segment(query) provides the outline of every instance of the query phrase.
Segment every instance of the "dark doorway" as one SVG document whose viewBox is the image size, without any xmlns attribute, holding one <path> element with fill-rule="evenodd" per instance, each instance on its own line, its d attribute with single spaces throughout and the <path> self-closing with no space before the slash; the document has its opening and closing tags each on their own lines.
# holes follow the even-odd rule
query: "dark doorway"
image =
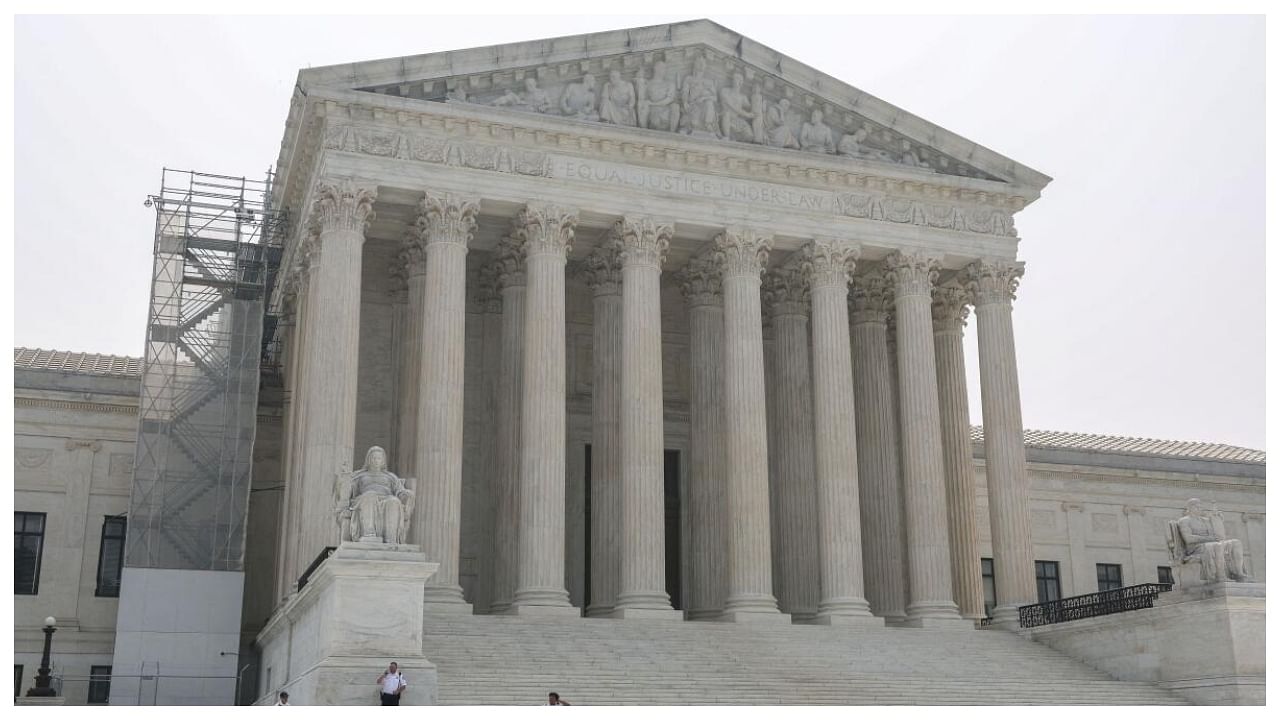
<svg viewBox="0 0 1280 720">
<path fill-rule="evenodd" d="M 666 589 L 674 609 L 682 609 L 681 556 L 680 451 L 667 449 L 664 453 L 664 509 Z M 591 550 L 592 517 L 591 512 L 592 481 L 591 444 L 585 444 L 584 521 L 586 541 L 584 545 L 584 607 L 590 607 L 592 601 L 591 592 L 592 559 Z"/>
<path fill-rule="evenodd" d="M 671 600 L 673 608 L 678 610 L 683 609 L 682 600 L 681 571 L 681 535 L 680 452 L 675 450 L 665 450 L 664 455 L 664 503 L 666 590 Z"/>
</svg>

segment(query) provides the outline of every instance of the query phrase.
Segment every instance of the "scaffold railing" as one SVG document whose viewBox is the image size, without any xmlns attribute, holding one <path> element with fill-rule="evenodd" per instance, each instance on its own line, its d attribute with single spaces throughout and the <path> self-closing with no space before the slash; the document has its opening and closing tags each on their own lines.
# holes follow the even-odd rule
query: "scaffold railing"
<svg viewBox="0 0 1280 720">
<path fill-rule="evenodd" d="M 164 169 L 160 191 L 145 202 L 156 211 L 152 281 L 140 399 L 139 428 L 126 545 L 126 567 L 216 570 L 242 570 L 260 370 L 266 349 L 263 327 L 270 323 L 265 311 L 275 280 L 287 218 L 270 207 L 271 173 L 264 180 Z"/>
</svg>

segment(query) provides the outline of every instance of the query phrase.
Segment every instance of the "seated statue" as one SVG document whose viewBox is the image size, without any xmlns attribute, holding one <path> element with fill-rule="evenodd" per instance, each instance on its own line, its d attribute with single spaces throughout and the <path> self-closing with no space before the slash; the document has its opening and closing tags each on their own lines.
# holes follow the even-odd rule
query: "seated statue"
<svg viewBox="0 0 1280 720">
<path fill-rule="evenodd" d="M 407 487 L 408 480 L 403 480 L 386 469 L 386 454 L 382 447 L 374 446 L 368 450 L 363 468 L 354 472 L 339 472 L 334 490 L 337 521 L 342 530 L 340 541 L 376 542 L 400 544 L 405 542 L 414 500 L 414 491 Z"/>
<path fill-rule="evenodd" d="M 1239 540 L 1226 537 L 1221 513 L 1215 510 L 1206 514 L 1199 499 L 1193 498 L 1188 501 L 1184 516 L 1169 523 L 1166 531 L 1167 541 L 1172 559 L 1182 571 L 1185 564 L 1198 561 L 1200 565 L 1198 580 L 1205 583 L 1212 583 L 1224 581 L 1246 581 L 1248 577 L 1244 567 L 1243 547 Z"/>
</svg>

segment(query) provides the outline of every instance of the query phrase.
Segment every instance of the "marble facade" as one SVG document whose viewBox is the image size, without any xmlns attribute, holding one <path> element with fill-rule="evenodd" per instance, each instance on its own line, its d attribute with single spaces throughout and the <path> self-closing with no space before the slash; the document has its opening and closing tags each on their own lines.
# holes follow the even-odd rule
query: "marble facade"
<svg viewBox="0 0 1280 720">
<path fill-rule="evenodd" d="M 976 309 L 988 440 L 991 532 L 1003 621 L 1036 597 L 1011 310 L 1021 270 L 1012 215 L 1035 200 L 1050 178 L 846 87 L 705 20 L 675 25 L 505 46 L 501 62 L 482 49 L 302 71 L 279 166 L 278 201 L 301 220 L 286 250 L 279 302 L 289 328 L 283 508 L 275 588 L 279 600 L 320 550 L 336 541 L 316 496 L 319 479 L 346 466 L 355 448 L 384 443 L 419 482 L 409 539 L 440 567 L 427 589 L 428 607 L 480 612 L 573 613 L 585 594 L 568 525 L 577 447 L 591 445 L 590 532 L 591 615 L 673 617 L 664 546 L 664 450 L 682 452 L 687 561 L 676 605 L 692 617 L 816 621 L 888 619 L 915 625 L 973 621 L 980 605 L 974 471 L 962 439 L 968 428 L 960 334 L 969 305 Z M 766 362 L 765 324 L 769 324 L 773 360 Z"/>
</svg>

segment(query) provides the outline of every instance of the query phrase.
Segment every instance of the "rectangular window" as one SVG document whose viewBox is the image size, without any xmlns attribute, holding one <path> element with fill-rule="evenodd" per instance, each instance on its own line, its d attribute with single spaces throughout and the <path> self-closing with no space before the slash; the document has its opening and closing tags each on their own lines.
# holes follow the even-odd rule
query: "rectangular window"
<svg viewBox="0 0 1280 720">
<path fill-rule="evenodd" d="M 108 704 L 112 666 L 92 665 L 90 675 L 87 704 Z"/>
<path fill-rule="evenodd" d="M 1158 582 L 1162 584 L 1172 585 L 1174 582 L 1172 570 L 1170 566 L 1157 566 L 1158 576 Z"/>
<path fill-rule="evenodd" d="M 1118 589 L 1124 586 L 1123 585 L 1121 570 L 1121 565 L 1117 564 L 1111 564 L 1099 563 L 1096 565 L 1097 573 L 1098 592 Z"/>
<path fill-rule="evenodd" d="M 1036 578 L 1038 601 L 1040 603 L 1055 601 L 1060 599 L 1059 563 L 1055 561 L 1035 561 Z"/>
<path fill-rule="evenodd" d="M 95 596 L 104 597 L 119 597 L 126 528 L 126 518 L 117 516 L 108 516 L 104 520 L 102 529 Z"/>
<path fill-rule="evenodd" d="M 990 617 L 997 601 L 995 590 L 994 573 L 994 566 L 992 558 L 981 558 L 981 569 L 984 597 L 985 616 Z"/>
<path fill-rule="evenodd" d="M 44 513 L 24 512 L 15 512 L 14 526 L 15 536 L 15 594 L 24 594 L 33 595 L 38 594 L 38 586 L 46 517 Z"/>
</svg>

